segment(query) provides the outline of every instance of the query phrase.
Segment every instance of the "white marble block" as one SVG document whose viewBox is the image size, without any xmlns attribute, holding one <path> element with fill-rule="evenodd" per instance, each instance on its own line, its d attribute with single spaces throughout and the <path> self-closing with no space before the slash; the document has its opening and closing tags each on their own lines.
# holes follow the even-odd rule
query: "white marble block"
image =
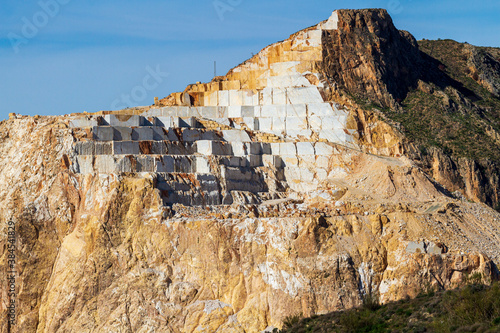
<svg viewBox="0 0 500 333">
<path fill-rule="evenodd" d="M 122 126 L 127 127 L 136 126 L 140 126 L 142 125 L 141 121 L 141 117 L 137 115 L 115 115 L 111 114 L 109 115 L 105 115 L 104 118 L 107 123 L 108 124 L 112 126 Z"/>
<path fill-rule="evenodd" d="M 200 107 L 199 110 L 201 114 L 201 117 L 212 119 L 213 118 L 217 118 L 218 116 L 217 107 L 213 106 L 203 106 L 205 107 Z"/>
<path fill-rule="evenodd" d="M 137 141 L 152 141 L 154 137 L 154 133 L 152 127 L 138 127 L 132 129 L 132 140 Z"/>
<path fill-rule="evenodd" d="M 211 93 L 206 95 L 205 101 L 205 105 L 208 106 L 219 106 L 219 96 L 218 91 L 214 91 Z"/>
<path fill-rule="evenodd" d="M 77 160 L 79 173 L 84 174 L 90 174 L 94 172 L 93 164 L 94 156 L 76 156 Z"/>
<path fill-rule="evenodd" d="M 272 125 L 273 123 L 272 118 L 258 118 L 259 130 L 259 131 L 266 132 L 271 132 L 272 130 Z"/>
<path fill-rule="evenodd" d="M 243 93 L 239 90 L 230 90 L 228 91 L 229 97 L 229 104 L 230 106 L 239 105 L 239 106 L 243 105 L 242 94 Z"/>
<path fill-rule="evenodd" d="M 166 155 L 155 159 L 155 172 L 160 173 L 170 173 L 175 172 L 174 162 L 174 158 L 171 156 Z"/>
<path fill-rule="evenodd" d="M 298 159 L 297 155 L 280 155 L 280 157 L 282 161 L 284 167 L 298 167 L 299 163 L 299 159 Z"/>
<path fill-rule="evenodd" d="M 308 117 L 310 128 L 315 131 L 318 131 L 322 129 L 322 117 L 314 115 Z"/>
<path fill-rule="evenodd" d="M 132 140 L 132 137 L 133 129 L 129 127 L 113 126 L 112 125 L 113 131 L 113 140 L 118 141 L 128 141 Z"/>
<path fill-rule="evenodd" d="M 333 154 L 335 148 L 331 145 L 327 143 L 323 142 L 319 142 L 315 143 L 315 151 L 317 155 L 329 156 Z"/>
<path fill-rule="evenodd" d="M 250 117 L 245 117 L 244 116 L 243 121 L 250 130 L 255 131 L 259 130 L 259 126 L 258 121 L 256 118 Z"/>
<path fill-rule="evenodd" d="M 296 145 L 297 151 L 297 155 L 315 155 L 315 150 L 312 142 L 297 142 Z"/>
<path fill-rule="evenodd" d="M 199 130 L 193 129 L 187 129 L 187 128 L 182 131 L 182 137 L 184 141 L 188 142 L 192 142 L 197 141 L 201 139 L 201 133 Z"/>
<path fill-rule="evenodd" d="M 173 124 L 172 117 L 168 116 L 159 116 L 153 118 L 153 124 L 154 126 L 167 127 L 173 127 Z"/>
<path fill-rule="evenodd" d="M 280 147 L 281 143 L 270 143 L 270 154 L 275 155 L 281 155 L 281 152 Z"/>
<path fill-rule="evenodd" d="M 272 132 L 281 134 L 281 132 L 286 131 L 286 124 L 285 117 L 275 117 L 271 118 L 273 122 L 272 125 Z"/>
<path fill-rule="evenodd" d="M 217 91 L 218 95 L 218 104 L 216 105 L 223 106 L 229 106 L 229 92 L 226 90 L 219 90 L 221 91 Z"/>
<path fill-rule="evenodd" d="M 347 135 L 344 131 L 344 129 L 338 128 L 339 129 L 324 130 L 320 130 L 319 135 L 320 139 L 324 139 L 330 142 L 332 142 L 342 144 L 346 144 L 348 140 Z"/>
<path fill-rule="evenodd" d="M 307 104 L 308 114 L 308 116 L 320 116 L 322 117 L 327 116 L 331 116 L 335 115 L 333 109 L 329 103 L 309 103 L 311 104 Z"/>
<path fill-rule="evenodd" d="M 282 142 L 284 143 L 279 143 L 280 155 L 296 155 L 297 153 L 295 143 L 291 142 Z"/>
<path fill-rule="evenodd" d="M 341 129 L 345 127 L 345 123 L 346 117 L 340 116 L 325 116 L 327 117 L 322 117 L 322 129 L 326 130 L 339 128 Z"/>
<path fill-rule="evenodd" d="M 195 163 L 196 173 L 201 174 L 207 174 L 211 173 L 211 170 L 209 162 L 205 157 L 198 156 L 196 157 L 196 161 Z"/>
<path fill-rule="evenodd" d="M 268 87 L 277 88 L 301 87 L 302 87 L 311 85 L 309 81 L 301 74 L 290 74 L 288 75 L 272 76 L 268 78 L 267 85 Z"/>
<path fill-rule="evenodd" d="M 136 171 L 139 172 L 155 172 L 155 158 L 151 156 L 143 155 L 141 156 L 136 156 Z"/>
<path fill-rule="evenodd" d="M 114 141 L 113 144 L 113 154 L 116 155 L 136 155 L 140 154 L 139 142 L 129 141 Z"/>
<path fill-rule="evenodd" d="M 273 103 L 273 93 L 272 95 L 273 90 L 272 88 L 266 87 L 260 93 L 259 104 L 262 105 L 272 105 Z"/>
<path fill-rule="evenodd" d="M 273 88 L 273 104 L 276 105 L 283 105 L 287 104 L 287 96 L 286 89 L 282 88 Z"/>
<path fill-rule="evenodd" d="M 312 131 L 309 129 L 305 129 L 303 130 L 287 130 L 286 135 L 291 138 L 298 139 L 306 138 L 307 139 L 311 138 L 312 134 Z"/>
<path fill-rule="evenodd" d="M 251 90 L 243 90 L 241 91 L 242 95 L 242 105 L 251 106 L 255 106 L 259 105 L 259 93 L 255 91 Z"/>
<path fill-rule="evenodd" d="M 329 169 L 329 157 L 327 156 L 322 155 L 318 155 L 315 163 L 317 168 L 321 168 L 327 170 Z"/>
<path fill-rule="evenodd" d="M 249 136 L 245 131 L 237 130 L 224 130 L 222 131 L 224 140 L 228 141 L 229 142 L 251 142 L 251 140 Z"/>
<path fill-rule="evenodd" d="M 310 170 L 307 168 L 300 168 L 300 176 L 301 182 L 305 182 L 308 183 L 313 181 L 314 177 L 314 173 Z"/>
<path fill-rule="evenodd" d="M 241 142 L 230 142 L 232 153 L 232 155 L 237 156 L 244 156 L 248 154 L 246 148 L 245 144 Z"/>
<path fill-rule="evenodd" d="M 196 107 L 192 106 L 190 107 L 189 108 L 188 115 L 192 117 L 196 117 L 198 118 L 203 117 L 202 115 L 202 111 L 203 107 Z"/>
<path fill-rule="evenodd" d="M 237 106 L 233 105 L 228 107 L 228 118 L 241 118 L 242 116 L 242 108 L 241 106 Z"/>
<path fill-rule="evenodd" d="M 249 155 L 261 155 L 262 153 L 262 148 L 261 143 L 255 142 L 247 142 L 249 143 L 245 143 L 246 150 Z"/>
<path fill-rule="evenodd" d="M 270 155 L 262 155 L 262 162 L 264 166 L 273 166 L 277 168 L 281 168 L 282 166 L 282 160 L 280 156 Z"/>
<path fill-rule="evenodd" d="M 260 116 L 261 117 L 285 117 L 287 116 L 287 112 L 286 105 L 265 105 L 261 107 Z"/>
<path fill-rule="evenodd" d="M 204 140 L 200 140 L 196 142 L 196 146 L 197 152 L 203 155 L 213 155 L 220 156 L 231 155 L 232 149 L 230 144 L 219 141 Z"/>
<path fill-rule="evenodd" d="M 287 117 L 303 117 L 303 118 L 307 117 L 307 111 L 306 104 L 288 104 L 286 107 L 286 113 Z"/>
<path fill-rule="evenodd" d="M 258 167 L 263 165 L 262 162 L 262 155 L 247 155 L 246 158 L 248 162 L 248 165 L 253 168 Z"/>
<path fill-rule="evenodd" d="M 109 155 L 98 155 L 100 156 L 95 156 L 95 161 L 94 165 L 96 170 L 98 173 L 107 174 L 115 173 L 116 171 L 115 164 L 115 160 L 113 156 Z"/>
<path fill-rule="evenodd" d="M 241 106 L 241 117 L 247 118 L 250 117 L 254 117 L 256 116 L 254 111 L 255 109 L 255 107 L 253 106 Z"/>
<path fill-rule="evenodd" d="M 317 168 L 316 171 L 316 177 L 314 177 L 320 181 L 323 181 L 327 179 L 328 175 L 328 173 L 327 169 L 323 168 Z"/>
<path fill-rule="evenodd" d="M 78 118 L 71 120 L 69 124 L 70 128 L 76 128 L 89 127 L 98 126 L 98 123 L 96 119 L 90 118 Z"/>
<path fill-rule="evenodd" d="M 287 117 L 286 120 L 286 131 L 288 132 L 294 130 L 304 130 L 308 128 L 307 119 L 304 117 Z"/>
<path fill-rule="evenodd" d="M 215 118 L 228 118 L 228 107 L 224 106 L 218 106 L 217 109 L 217 117 Z"/>
<path fill-rule="evenodd" d="M 93 137 L 95 140 L 102 141 L 112 141 L 114 138 L 114 130 L 112 127 L 106 126 L 95 126 L 97 127 L 93 127 Z"/>
<path fill-rule="evenodd" d="M 296 104 L 317 103 L 323 103 L 323 99 L 320 94 L 318 89 L 314 85 L 309 87 L 289 88 L 287 90 L 287 97 L 290 104 Z"/>
<path fill-rule="evenodd" d="M 191 114 L 190 107 L 182 106 L 178 107 L 177 108 L 177 116 L 183 118 L 191 117 L 192 116 Z"/>
</svg>

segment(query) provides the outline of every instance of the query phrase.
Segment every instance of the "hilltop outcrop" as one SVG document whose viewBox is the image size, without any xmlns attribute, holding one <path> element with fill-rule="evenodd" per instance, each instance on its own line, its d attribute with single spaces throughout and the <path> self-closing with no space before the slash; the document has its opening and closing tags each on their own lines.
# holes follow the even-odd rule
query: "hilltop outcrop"
<svg viewBox="0 0 500 333">
<path fill-rule="evenodd" d="M 384 107 L 394 107 L 397 101 L 403 100 L 410 89 L 416 87 L 420 73 L 419 62 L 421 61 L 417 42 L 413 36 L 407 32 L 397 30 L 394 26 L 392 20 L 387 12 L 382 10 L 358 10 L 356 11 L 339 11 L 339 28 L 335 30 L 325 31 L 323 37 L 323 71 L 327 78 L 342 90 L 347 91 L 356 98 L 368 99 Z"/>
</svg>

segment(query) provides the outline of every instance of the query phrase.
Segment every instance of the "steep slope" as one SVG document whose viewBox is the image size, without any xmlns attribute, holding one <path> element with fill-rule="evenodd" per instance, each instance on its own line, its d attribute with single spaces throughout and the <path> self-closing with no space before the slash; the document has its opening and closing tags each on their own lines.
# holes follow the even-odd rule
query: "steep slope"
<svg viewBox="0 0 500 333">
<path fill-rule="evenodd" d="M 431 176 L 445 186 L 451 192 L 459 191 L 471 200 L 484 202 L 495 208 L 499 207 L 500 184 L 498 179 L 500 158 L 500 99 L 498 93 L 500 82 L 500 64 L 494 48 L 481 48 L 448 40 L 433 41 L 423 40 L 418 45 L 411 35 L 405 32 L 398 32 L 384 13 L 380 14 L 358 11 L 344 14 L 345 29 L 335 31 L 325 39 L 325 54 L 324 71 L 337 84 L 338 92 L 364 109 L 378 114 L 395 128 L 399 128 L 406 138 L 404 152 L 409 156 Z"/>
<path fill-rule="evenodd" d="M 411 92 L 403 103 L 404 113 L 389 115 L 394 119 L 401 122 L 408 137 L 423 147 L 414 159 L 422 161 L 422 166 L 451 191 L 459 190 L 472 200 L 484 202 L 495 208 L 500 208 L 499 203 L 500 184 L 498 176 L 500 171 L 500 100 L 493 87 L 500 85 L 500 64 L 488 53 L 471 45 L 463 44 L 448 40 L 440 41 L 421 41 L 420 45 L 426 59 L 426 72 L 419 84 L 419 89 Z M 426 128 L 416 129 L 416 119 L 425 119 Z"/>
<path fill-rule="evenodd" d="M 0 332 L 103 332 L 116 331 L 197 332 L 257 332 L 282 325 L 283 318 L 300 312 L 307 316 L 358 306 L 366 293 L 378 292 L 383 302 L 416 296 L 425 285 L 446 289 L 461 285 L 468 275 L 478 273 L 486 283 L 498 278 L 500 255 L 500 214 L 481 203 L 473 203 L 450 194 L 404 153 L 412 147 L 378 110 L 367 110 L 359 98 L 369 98 L 397 107 L 400 85 L 412 85 L 407 76 L 388 72 L 386 66 L 394 64 L 403 74 L 418 48 L 409 35 L 397 31 L 384 10 L 335 11 L 329 19 L 262 50 L 259 54 L 209 83 L 190 85 L 184 92 L 172 94 L 156 106 L 123 111 L 35 118 L 16 115 L 0 124 L 0 264 L 7 271 L 8 220 L 16 223 L 16 296 L 9 296 L 7 281 L 1 281 Z M 350 65 L 345 61 L 356 49 L 348 43 L 372 45 L 376 57 L 352 57 L 362 62 L 352 73 L 336 74 L 335 69 Z M 9 301 L 15 301 L 16 325 L 7 320 Z M 379 42 L 387 33 L 393 40 L 385 44 Z M 401 42 L 409 52 L 384 50 L 399 49 Z M 332 49 L 335 45 L 343 55 L 337 57 Z"/>
</svg>

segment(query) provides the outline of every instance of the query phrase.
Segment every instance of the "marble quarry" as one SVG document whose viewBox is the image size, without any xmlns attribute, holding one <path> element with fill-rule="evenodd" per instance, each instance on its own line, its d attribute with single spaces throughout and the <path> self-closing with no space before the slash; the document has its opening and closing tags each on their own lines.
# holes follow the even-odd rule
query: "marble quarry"
<svg viewBox="0 0 500 333">
<path fill-rule="evenodd" d="M 335 11 L 329 20 L 291 36 L 288 40 L 267 47 L 251 59 L 233 69 L 224 77 L 215 78 L 211 83 L 190 85 L 184 92 L 170 95 L 171 106 L 158 107 L 159 103 L 140 112 L 105 112 L 74 116 L 69 127 L 86 130 L 87 136 L 75 144 L 74 169 L 81 174 L 138 173 L 153 173 L 158 188 L 162 193 L 166 204 L 181 203 L 185 205 L 215 205 L 232 204 L 235 193 L 242 192 L 255 200 L 278 198 L 289 189 L 298 192 L 315 191 L 336 169 L 331 166 L 330 160 L 337 146 L 357 148 L 355 138 L 356 130 L 348 126 L 348 112 L 336 104 L 325 100 L 324 92 L 330 84 L 318 70 L 322 57 L 321 31 L 336 28 L 337 17 Z"/>
</svg>

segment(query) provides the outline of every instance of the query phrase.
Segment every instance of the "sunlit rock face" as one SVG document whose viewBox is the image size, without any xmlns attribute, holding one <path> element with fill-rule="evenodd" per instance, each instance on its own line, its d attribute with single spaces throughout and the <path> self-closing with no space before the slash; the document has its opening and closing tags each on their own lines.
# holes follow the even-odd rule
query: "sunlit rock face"
<svg viewBox="0 0 500 333">
<path fill-rule="evenodd" d="M 14 221 L 17 229 L 17 325 L 9 326 L 5 320 L 9 302 L 6 281 L 1 281 L 1 332 L 258 332 L 282 325 L 284 317 L 300 313 L 307 316 L 358 306 L 366 293 L 377 293 L 384 302 L 415 296 L 425 288 L 452 288 L 460 285 L 468 274 L 480 273 L 486 282 L 496 277 L 499 254 L 499 214 L 484 205 L 454 199 L 403 154 L 402 135 L 372 113 L 359 109 L 352 101 L 337 94 L 336 86 L 353 84 L 362 77 L 366 88 L 389 104 L 393 91 L 369 71 L 375 59 L 357 54 L 361 73 L 335 73 L 335 67 L 347 69 L 349 44 L 356 34 L 381 38 L 380 30 L 398 37 L 405 48 L 412 39 L 397 31 L 384 10 L 339 10 L 327 20 L 263 49 L 260 53 L 210 83 L 190 85 L 184 92 L 170 95 L 156 106 L 123 111 L 36 118 L 16 116 L 0 124 L 0 171 L 1 263 L 6 263 L 7 221 Z M 399 56 L 385 53 L 387 59 Z"/>
</svg>

